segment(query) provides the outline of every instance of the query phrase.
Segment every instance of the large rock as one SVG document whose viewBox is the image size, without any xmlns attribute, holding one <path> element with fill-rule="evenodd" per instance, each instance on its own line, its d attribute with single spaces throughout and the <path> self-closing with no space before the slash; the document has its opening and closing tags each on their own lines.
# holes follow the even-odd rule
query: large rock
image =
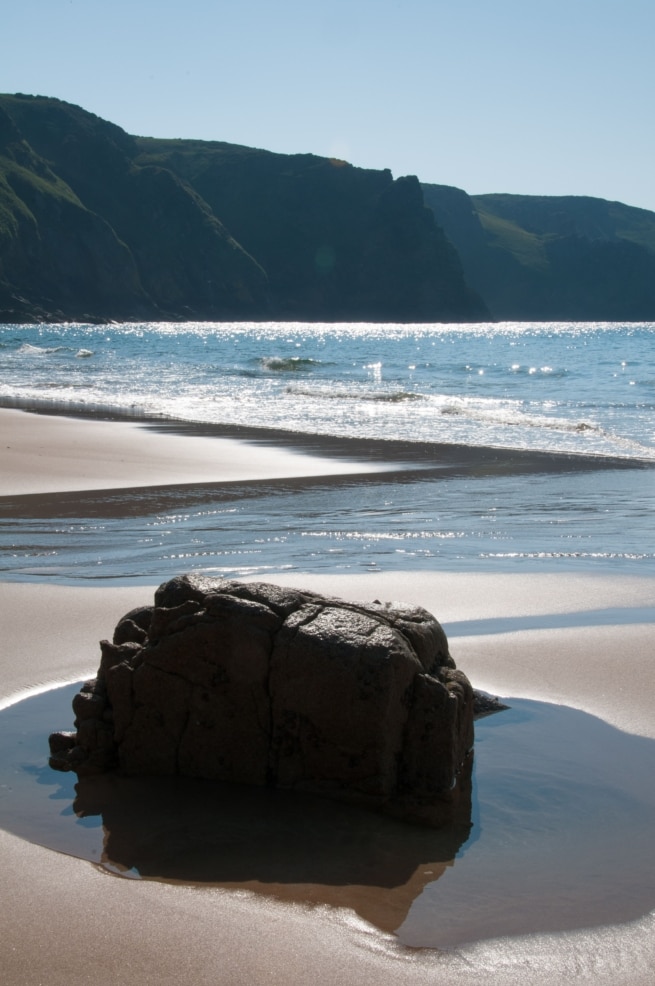
<svg viewBox="0 0 655 986">
<path fill-rule="evenodd" d="M 55 733 L 51 738 L 51 766 L 85 775 L 116 768 L 128 775 L 175 774 L 310 791 L 438 824 L 448 817 L 459 796 L 458 777 L 469 772 L 473 739 L 473 693 L 467 678 L 455 668 L 442 627 L 425 609 L 394 604 L 355 604 L 309 592 L 258 583 L 250 584 L 198 576 L 181 576 L 159 587 L 154 606 L 129 612 L 117 625 L 113 642 L 102 641 L 99 674 L 73 699 L 76 733 Z"/>
</svg>

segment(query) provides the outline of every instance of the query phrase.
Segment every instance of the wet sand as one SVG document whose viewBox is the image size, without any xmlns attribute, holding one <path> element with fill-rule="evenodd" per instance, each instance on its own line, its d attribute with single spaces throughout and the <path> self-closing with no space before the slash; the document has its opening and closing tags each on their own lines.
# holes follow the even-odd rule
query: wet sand
<svg viewBox="0 0 655 986">
<path fill-rule="evenodd" d="M 0 966 L 7 984 L 150 984 L 188 982 L 214 984 L 376 983 L 461 984 L 585 983 L 642 986 L 652 982 L 654 920 L 651 914 L 621 925 L 503 938 L 483 938 L 447 952 L 407 948 L 348 909 L 274 901 L 247 891 L 118 879 L 83 860 L 52 852 L 0 830 L 0 862 L 4 879 L 0 914 Z M 643 619 L 655 602 L 655 582 L 650 578 L 387 573 L 357 576 L 306 576 L 302 586 L 355 599 L 396 599 L 424 604 L 446 625 L 455 659 L 476 686 L 496 694 L 573 706 L 637 736 L 655 738 L 651 691 L 654 657 L 652 625 Z M 98 638 L 109 635 L 120 614 L 152 597 L 149 589 L 0 583 L 3 646 L 0 658 L 0 708 L 29 693 L 94 674 L 98 661 Z M 149 481 L 145 446 L 136 457 L 144 471 L 113 462 L 120 453 L 107 441 L 94 466 L 86 456 L 76 466 L 78 451 L 67 421 L 62 431 L 49 433 L 47 460 L 55 475 L 51 480 L 33 452 L 12 465 L 12 486 L 4 483 L 5 440 L 0 449 L 5 493 L 108 488 L 107 476 L 130 485 Z M 21 440 L 34 449 L 42 439 L 41 417 L 25 414 Z M 159 461 L 156 482 L 180 482 L 179 473 L 166 467 L 172 446 Z M 267 449 L 265 468 L 276 477 L 286 461 Z M 233 478 L 247 476 L 248 459 L 239 466 L 229 452 Z M 125 444 L 127 432 L 106 423 L 118 443 Z M 55 465 L 68 448 L 65 476 Z M 202 461 L 190 481 L 198 481 L 208 462 Z M 183 441 L 168 434 L 165 443 Z M 298 584 L 296 573 L 285 581 Z"/>
</svg>

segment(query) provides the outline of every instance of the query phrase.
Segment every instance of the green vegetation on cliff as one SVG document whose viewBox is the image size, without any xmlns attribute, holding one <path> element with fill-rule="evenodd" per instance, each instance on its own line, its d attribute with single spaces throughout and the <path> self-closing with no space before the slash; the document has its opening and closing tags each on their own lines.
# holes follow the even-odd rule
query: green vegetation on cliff
<svg viewBox="0 0 655 986">
<path fill-rule="evenodd" d="M 173 174 L 160 168 L 135 166 L 135 140 L 115 126 L 69 104 L 45 98 L 0 97 L 0 113 L 12 129 L 7 141 L 0 131 L 0 180 L 4 177 L 11 200 L 8 207 L 16 218 L 26 208 L 32 219 L 28 237 L 19 226 L 11 244 L 0 230 L 0 303 L 9 317 L 29 316 L 59 318 L 163 318 L 200 317 L 236 317 L 257 314 L 266 306 L 266 274 L 235 242 L 205 204 Z M 20 177 L 16 173 L 17 146 L 28 165 Z M 44 179 L 35 191 L 35 175 Z M 63 211 L 61 199 L 70 205 Z"/>
<path fill-rule="evenodd" d="M 614 202 L 588 197 L 545 197 L 496 194 L 473 196 L 450 186 L 423 185 L 424 199 L 458 251 L 468 281 L 484 299 L 495 319 L 522 320 L 655 320 L 655 213 Z"/>
<path fill-rule="evenodd" d="M 443 321 L 476 319 L 487 315 L 484 305 L 465 282 L 459 257 L 425 206 L 417 178 L 393 179 L 389 172 L 365 170 L 311 155 L 282 155 L 221 143 L 137 138 L 75 106 L 52 98 L 0 95 L 0 317 L 4 320 L 47 319 L 262 319 Z"/>
</svg>

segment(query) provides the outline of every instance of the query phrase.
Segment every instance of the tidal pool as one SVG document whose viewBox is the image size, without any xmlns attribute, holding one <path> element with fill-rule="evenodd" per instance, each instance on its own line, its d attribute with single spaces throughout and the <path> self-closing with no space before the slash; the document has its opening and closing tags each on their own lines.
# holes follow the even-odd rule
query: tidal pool
<svg viewBox="0 0 655 986">
<path fill-rule="evenodd" d="M 306 795 L 182 778 L 125 778 L 114 775 L 83 779 L 49 769 L 47 736 L 52 730 L 72 727 L 71 701 L 79 682 L 28 697 L 0 711 L 0 827 L 42 846 L 87 860 L 119 876 L 247 891 L 301 904 L 347 908 L 408 946 L 444 949 L 484 939 L 615 925 L 637 920 L 655 909 L 655 856 L 651 849 L 655 816 L 655 741 L 623 732 L 580 710 L 517 698 L 506 698 L 509 710 L 477 721 L 470 810 L 437 832 Z"/>
</svg>

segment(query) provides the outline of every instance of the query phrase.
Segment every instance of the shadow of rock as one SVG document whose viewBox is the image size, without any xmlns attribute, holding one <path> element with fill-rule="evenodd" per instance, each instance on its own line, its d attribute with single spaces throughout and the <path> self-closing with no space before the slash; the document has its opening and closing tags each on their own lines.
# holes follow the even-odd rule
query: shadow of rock
<svg viewBox="0 0 655 986">
<path fill-rule="evenodd" d="M 368 921 L 390 933 L 399 926 L 425 884 L 438 878 L 454 859 L 469 835 L 471 827 L 471 770 L 461 780 L 462 788 L 457 815 L 452 823 L 440 829 L 406 824 L 358 807 L 303 794 L 180 777 L 123 777 L 112 774 L 79 779 L 73 809 L 78 818 L 101 816 L 104 833 L 101 865 L 113 872 L 129 876 L 246 889 L 289 901 L 351 908 Z"/>
</svg>

